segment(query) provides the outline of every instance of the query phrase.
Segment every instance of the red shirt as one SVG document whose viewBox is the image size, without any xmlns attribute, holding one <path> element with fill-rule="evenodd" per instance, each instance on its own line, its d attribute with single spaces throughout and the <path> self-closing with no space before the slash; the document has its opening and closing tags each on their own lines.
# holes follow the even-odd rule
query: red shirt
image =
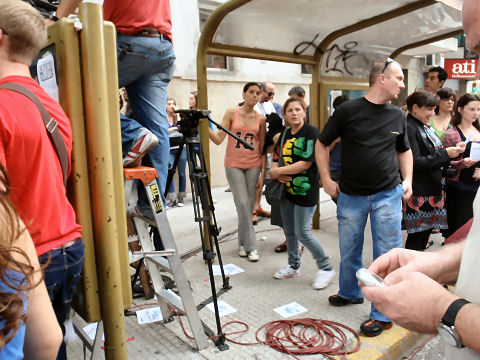
<svg viewBox="0 0 480 360">
<path fill-rule="evenodd" d="M 77 224 L 74 211 L 66 196 L 61 167 L 54 147 L 48 135 L 39 111 L 32 101 L 21 94 L 10 90 L 0 89 L 0 161 L 6 168 L 10 177 L 11 189 L 10 197 L 20 217 L 26 225 L 35 245 L 37 254 L 40 255 L 66 243 L 81 237 L 81 226 Z M 14 82 L 27 87 L 35 93 L 48 111 L 56 120 L 61 134 L 65 142 L 70 159 L 72 147 L 72 132 L 69 120 L 58 103 L 54 100 L 30 77 L 18 76 L 8 76 L 0 79 L 0 83 Z"/>
<path fill-rule="evenodd" d="M 172 42 L 171 27 L 172 29 L 170 0 L 105 0 L 103 5 L 104 15 L 104 19 L 112 22 L 120 33 L 127 35 L 134 35 L 146 28 L 155 28 Z"/>
</svg>

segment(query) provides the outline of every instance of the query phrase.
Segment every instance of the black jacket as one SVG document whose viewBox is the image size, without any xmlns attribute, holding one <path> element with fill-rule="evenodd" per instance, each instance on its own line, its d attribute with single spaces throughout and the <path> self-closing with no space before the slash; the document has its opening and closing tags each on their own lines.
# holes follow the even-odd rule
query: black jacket
<svg viewBox="0 0 480 360">
<path fill-rule="evenodd" d="M 424 196 L 439 195 L 441 192 L 442 166 L 448 166 L 449 158 L 445 149 L 441 149 L 435 150 L 434 145 L 427 135 L 424 128 L 424 124 L 410 114 L 407 116 L 407 128 L 408 136 L 413 156 L 413 182 L 412 180 L 413 195 L 420 196 Z"/>
</svg>

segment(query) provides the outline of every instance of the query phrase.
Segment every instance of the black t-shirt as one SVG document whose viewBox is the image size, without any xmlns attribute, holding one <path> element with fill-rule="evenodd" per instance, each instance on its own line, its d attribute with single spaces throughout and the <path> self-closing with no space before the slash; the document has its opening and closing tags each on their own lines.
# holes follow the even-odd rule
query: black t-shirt
<svg viewBox="0 0 480 360">
<path fill-rule="evenodd" d="M 409 150 L 410 146 L 407 135 L 407 126 L 405 114 L 402 110 L 388 103 L 380 105 L 369 102 L 365 97 L 343 103 L 334 113 L 318 138 L 326 147 L 335 139 L 340 136 L 342 140 L 342 165 L 340 183 L 341 192 L 351 195 L 369 195 L 393 188 L 401 182 L 398 164 L 397 152 L 401 153 Z"/>
<path fill-rule="evenodd" d="M 296 134 L 292 135 L 290 128 L 286 129 L 285 139 L 282 153 L 283 159 L 285 165 L 290 165 L 300 161 L 312 162 L 312 165 L 306 170 L 298 174 L 291 175 L 291 180 L 286 183 L 286 198 L 296 205 L 308 207 L 316 205 L 318 201 L 319 191 L 319 175 L 315 160 L 315 144 L 319 135 L 319 130 L 309 124 L 305 124 Z"/>
</svg>

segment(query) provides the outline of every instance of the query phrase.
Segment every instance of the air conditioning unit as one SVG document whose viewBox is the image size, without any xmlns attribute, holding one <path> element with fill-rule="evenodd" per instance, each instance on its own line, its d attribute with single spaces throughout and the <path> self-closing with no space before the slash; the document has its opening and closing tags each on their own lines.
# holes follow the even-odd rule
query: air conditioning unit
<svg viewBox="0 0 480 360">
<path fill-rule="evenodd" d="M 441 66 L 441 54 L 430 54 L 425 56 L 425 65 L 429 67 Z"/>
</svg>

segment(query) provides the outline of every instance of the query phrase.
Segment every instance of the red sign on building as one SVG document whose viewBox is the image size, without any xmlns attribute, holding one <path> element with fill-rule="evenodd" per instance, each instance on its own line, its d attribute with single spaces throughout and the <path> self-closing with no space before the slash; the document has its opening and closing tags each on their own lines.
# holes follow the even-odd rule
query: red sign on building
<svg viewBox="0 0 480 360">
<path fill-rule="evenodd" d="M 448 74 L 449 79 L 477 79 L 478 59 L 445 59 L 444 67 Z"/>
</svg>

